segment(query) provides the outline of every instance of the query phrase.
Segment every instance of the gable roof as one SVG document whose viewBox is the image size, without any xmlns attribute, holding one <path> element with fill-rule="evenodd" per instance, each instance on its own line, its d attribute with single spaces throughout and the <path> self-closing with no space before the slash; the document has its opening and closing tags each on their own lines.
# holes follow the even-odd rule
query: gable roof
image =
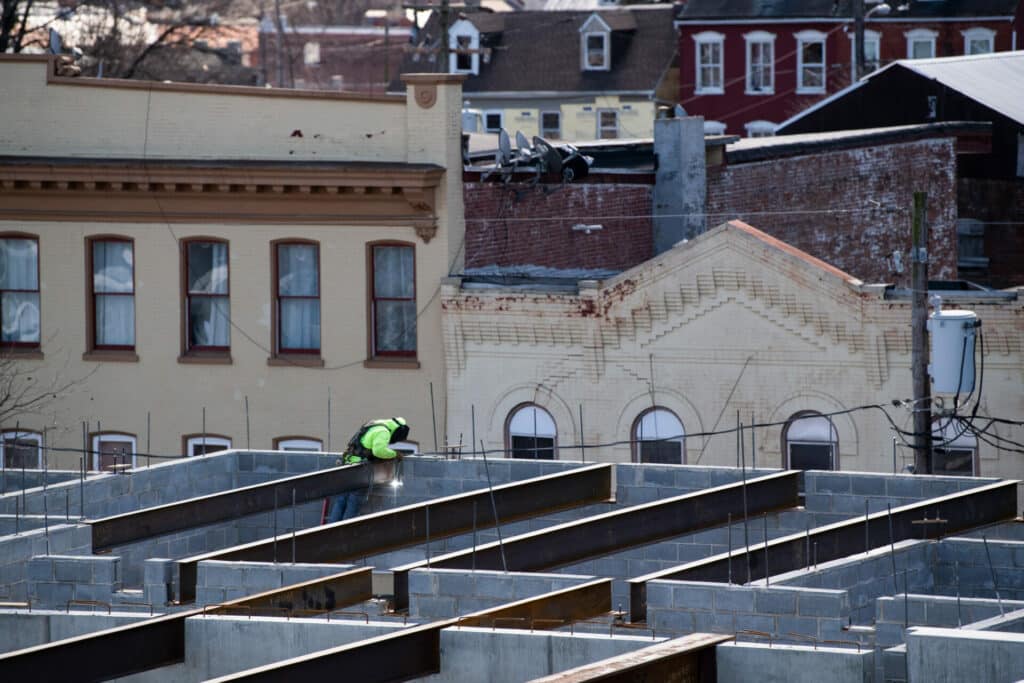
<svg viewBox="0 0 1024 683">
<path fill-rule="evenodd" d="M 865 78 L 819 101 L 779 124 L 776 130 L 782 132 L 791 125 L 893 70 L 902 69 L 939 83 L 1024 126 L 1024 98 L 1020 93 L 1024 92 L 1024 51 L 1010 52 L 997 52 L 988 54 L 911 60 L 898 60 L 876 71 Z"/>
<path fill-rule="evenodd" d="M 853 0 L 688 0 L 678 12 L 678 19 L 682 21 L 725 19 L 782 19 L 805 18 L 848 18 L 853 16 Z M 894 7 L 892 16 L 911 19 L 974 17 L 1012 17 L 1016 11 L 1018 0 L 932 0 L 928 2 L 909 2 L 909 8 L 897 14 L 896 5 L 901 3 L 889 2 Z"/>
<path fill-rule="evenodd" d="M 532 11 L 505 13 L 498 19 L 478 13 L 464 15 L 481 31 L 481 48 L 488 51 L 481 56 L 479 75 L 469 75 L 463 85 L 463 93 L 514 92 L 618 92 L 653 93 L 674 59 L 677 45 L 672 6 L 662 5 L 609 10 L 564 12 Z M 580 29 L 596 13 L 611 27 L 611 69 L 607 71 L 583 71 L 580 67 Z M 428 51 L 410 51 L 403 63 L 401 72 L 442 72 L 448 68 Z M 421 31 L 420 47 L 437 47 L 439 31 L 436 16 Z M 404 85 L 393 81 L 392 89 L 404 89 Z"/>
</svg>

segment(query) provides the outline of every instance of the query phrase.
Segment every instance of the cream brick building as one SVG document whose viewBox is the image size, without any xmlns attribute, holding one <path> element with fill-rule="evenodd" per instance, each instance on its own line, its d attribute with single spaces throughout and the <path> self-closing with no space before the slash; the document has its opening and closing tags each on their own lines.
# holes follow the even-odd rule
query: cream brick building
<svg viewBox="0 0 1024 683">
<path fill-rule="evenodd" d="M 746 464 L 892 471 L 895 432 L 880 408 L 859 408 L 880 404 L 900 430 L 912 430 L 910 411 L 891 402 L 911 397 L 910 346 L 910 301 L 879 285 L 868 285 L 742 223 L 732 221 L 604 282 L 583 281 L 571 292 L 541 286 L 505 288 L 451 280 L 442 289 L 445 352 L 448 371 L 448 439 L 469 446 L 472 433 L 490 449 L 533 456 L 600 461 L 661 460 L 706 465 L 735 465 L 739 459 L 736 435 L 698 436 L 744 424 L 774 423 L 743 435 Z M 1024 364 L 1021 353 L 1022 305 L 1012 292 L 947 301 L 947 306 L 973 309 L 982 320 L 985 347 L 983 383 L 975 425 L 986 427 L 985 415 L 1019 420 L 1024 413 Z M 1024 443 L 1024 428 L 995 423 L 979 440 L 960 428 L 948 433 L 958 438 L 946 446 L 947 468 L 989 476 L 1024 477 L 1023 455 L 1004 439 Z M 900 446 L 896 454 L 896 469 L 913 462 L 912 449 Z M 964 404 L 969 416 L 974 401 Z"/>
<path fill-rule="evenodd" d="M 342 449 L 353 431 L 366 419 L 403 414 L 413 424 L 412 438 L 427 447 L 434 410 L 444 424 L 444 379 L 438 292 L 443 276 L 460 269 L 463 230 L 460 141 L 460 75 L 407 76 L 407 96 L 371 96 L 58 77 L 45 57 L 0 56 L 0 283 L 7 376 L 34 395 L 57 389 L 53 397 L 23 411 L 0 405 L 6 467 L 41 466 L 44 442 L 49 467 L 77 467 L 80 450 L 87 431 L 91 448 L 109 455 L 91 458 L 92 468 L 111 463 L 110 453 L 194 454 L 227 446 Z M 431 385 L 439 400 L 432 411 Z"/>
</svg>

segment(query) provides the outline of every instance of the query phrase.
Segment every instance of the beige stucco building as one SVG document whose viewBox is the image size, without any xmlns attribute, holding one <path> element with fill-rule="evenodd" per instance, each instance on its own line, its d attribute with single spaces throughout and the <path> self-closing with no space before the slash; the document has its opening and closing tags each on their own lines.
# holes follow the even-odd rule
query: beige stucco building
<svg viewBox="0 0 1024 683">
<path fill-rule="evenodd" d="M 446 420 L 439 289 L 444 275 L 461 269 L 462 207 L 460 140 L 461 75 L 406 76 L 408 94 L 374 96 L 66 78 L 55 75 L 54 64 L 43 57 L 0 56 L 0 283 L 6 377 L 38 402 L 22 407 L 0 401 L 6 467 L 40 466 L 45 443 L 48 467 L 75 467 L 87 432 L 91 449 L 113 453 L 196 454 L 224 446 L 340 449 L 365 419 L 403 414 L 413 426 L 411 439 L 432 448 L 431 422 Z M 94 457 L 91 467 L 109 464 L 111 457 Z"/>
<path fill-rule="evenodd" d="M 442 289 L 449 400 L 447 438 L 470 450 L 471 434 L 497 457 L 515 450 L 519 456 L 602 461 L 646 460 L 729 466 L 741 458 L 735 431 L 712 437 L 707 433 L 733 429 L 737 423 L 767 425 L 744 431 L 742 457 L 747 464 L 890 472 L 894 466 L 893 437 L 912 429 L 911 412 L 891 402 L 911 397 L 911 302 L 883 285 L 869 285 L 738 221 L 721 226 L 606 281 L 582 281 L 570 291 L 535 283 L 527 288 L 449 280 Z M 982 432 L 976 437 L 962 421 L 936 423 L 950 438 L 935 460 L 945 470 L 1003 477 L 1024 477 L 1020 450 L 1024 428 L 1003 423 L 989 423 L 987 416 L 1019 420 L 1024 411 L 1024 360 L 1021 355 L 1022 303 L 1013 292 L 950 298 L 945 306 L 972 309 L 983 320 L 984 374 L 971 396 L 960 396 L 960 414 Z M 913 462 L 913 450 L 900 444 L 894 454 L 897 470 Z"/>
</svg>

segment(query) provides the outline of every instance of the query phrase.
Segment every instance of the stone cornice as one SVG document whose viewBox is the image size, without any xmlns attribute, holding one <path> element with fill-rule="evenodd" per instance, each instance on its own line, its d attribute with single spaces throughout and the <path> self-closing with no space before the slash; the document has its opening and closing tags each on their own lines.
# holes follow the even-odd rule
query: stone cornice
<svg viewBox="0 0 1024 683">
<path fill-rule="evenodd" d="M 445 169 L 431 164 L 378 163 L 222 161 L 51 159 L 0 157 L 0 220 L 79 220 L 125 222 L 267 222 L 413 226 L 425 242 L 436 234 L 435 195 Z"/>
</svg>

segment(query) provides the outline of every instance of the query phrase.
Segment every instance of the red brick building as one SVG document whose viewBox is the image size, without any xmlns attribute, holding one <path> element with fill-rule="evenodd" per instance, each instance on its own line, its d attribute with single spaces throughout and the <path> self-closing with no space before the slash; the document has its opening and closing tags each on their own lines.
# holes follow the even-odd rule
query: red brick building
<svg viewBox="0 0 1024 683">
<path fill-rule="evenodd" d="M 854 77 L 854 0 L 806 0 L 802 2 L 753 3 L 736 0 L 688 0 L 680 5 L 676 21 L 679 31 L 679 100 L 688 113 L 705 117 L 709 132 L 743 135 L 770 135 L 778 124 L 851 83 Z M 913 0 L 904 4 L 891 0 L 888 14 L 880 2 L 865 1 L 865 71 L 869 73 L 895 60 L 974 54 L 1017 49 L 1024 30 L 1024 11 L 1019 0 Z"/>
</svg>

